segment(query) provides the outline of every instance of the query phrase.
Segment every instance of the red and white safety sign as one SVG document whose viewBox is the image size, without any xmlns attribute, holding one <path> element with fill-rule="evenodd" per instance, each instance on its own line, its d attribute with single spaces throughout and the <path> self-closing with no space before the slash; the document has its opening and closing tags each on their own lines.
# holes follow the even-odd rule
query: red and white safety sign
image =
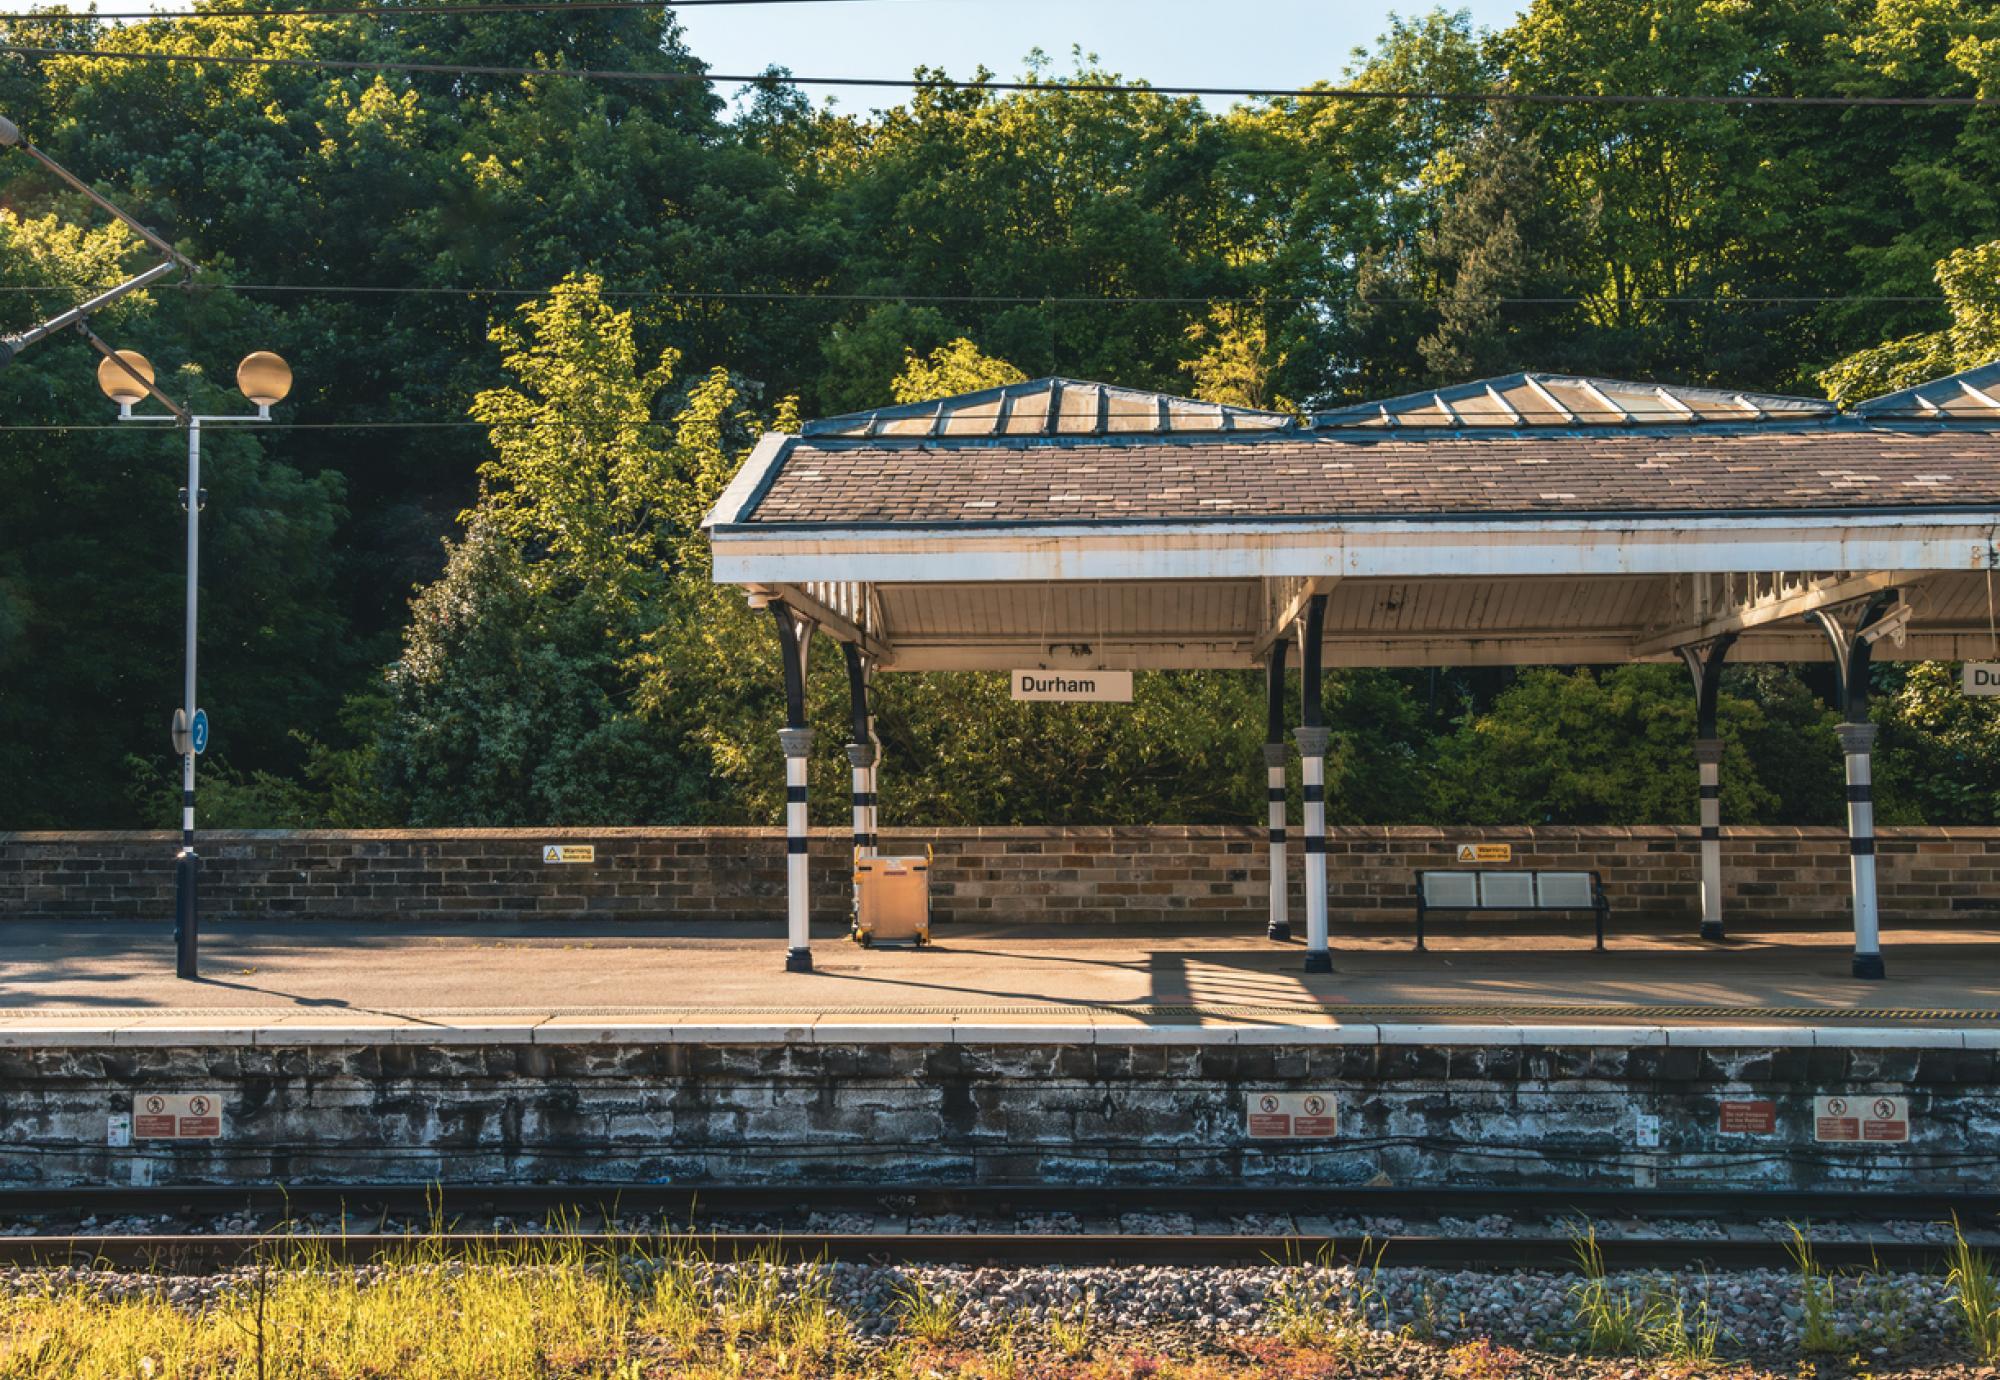
<svg viewBox="0 0 2000 1380">
<path fill-rule="evenodd" d="M 1285 1093 L 1271 1092 L 1246 1093 L 1246 1129 L 1249 1137 L 1259 1139 L 1328 1139 L 1336 1136 L 1337 1124 L 1336 1099 L 1332 1092 Z"/>
<path fill-rule="evenodd" d="M 215 1139 L 223 1134 L 220 1094 L 204 1092 L 188 1094 L 141 1093 L 133 1095 L 132 1132 L 133 1139 Z"/>
<path fill-rule="evenodd" d="M 1721 1134 L 1744 1135 L 1769 1135 L 1776 1131 L 1776 1104 L 1770 1099 L 1743 1099 L 1739 1100 L 1722 1100 L 1719 1105 L 1718 1129 Z"/>
<path fill-rule="evenodd" d="M 1816 1098 L 1814 1110 L 1815 1138 L 1819 1142 L 1902 1143 L 1909 1141 L 1909 1117 L 1907 1099 L 1899 1096 L 1857 1094 L 1850 1096 L 1826 1096 Z"/>
</svg>

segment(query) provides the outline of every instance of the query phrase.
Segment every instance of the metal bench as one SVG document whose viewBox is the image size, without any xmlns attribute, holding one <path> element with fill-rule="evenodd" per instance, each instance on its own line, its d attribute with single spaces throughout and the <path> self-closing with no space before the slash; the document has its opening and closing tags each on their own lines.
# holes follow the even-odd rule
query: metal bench
<svg viewBox="0 0 2000 1380">
<path fill-rule="evenodd" d="M 1602 951 L 1608 906 L 1598 873 L 1571 871 L 1418 871 L 1417 876 L 1416 949 L 1425 949 L 1425 920 L 1431 910 L 1591 910 L 1595 916 L 1596 948 Z"/>
</svg>

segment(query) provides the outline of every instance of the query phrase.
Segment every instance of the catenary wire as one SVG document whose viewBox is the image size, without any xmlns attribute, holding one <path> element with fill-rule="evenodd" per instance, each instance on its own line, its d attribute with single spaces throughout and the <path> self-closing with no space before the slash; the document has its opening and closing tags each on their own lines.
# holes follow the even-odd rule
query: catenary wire
<svg viewBox="0 0 2000 1380">
<path fill-rule="evenodd" d="M 71 13 L 67 12 L 40 12 L 0 16 L 8 21 L 61 22 L 83 19 L 102 21 L 210 20 L 215 19 L 375 17 L 397 17 L 473 14 L 659 11 L 708 6 L 801 5 L 859 3 L 864 0 L 562 0 L 558 3 L 490 3 L 473 0 L 463 4 L 369 5 L 255 9 L 226 9 Z M 914 0 L 883 0 L 887 3 L 910 3 Z"/>
<path fill-rule="evenodd" d="M 1208 96 L 1287 100 L 1342 100 L 1379 103 L 1426 102 L 1568 106 L 1707 106 L 1800 108 L 2000 108 L 2000 97 L 1928 95 L 1912 96 L 1821 96 L 1744 93 L 1612 93 L 1313 86 L 1302 88 L 1165 85 L 1103 81 L 956 80 L 940 77 L 803 76 L 778 72 L 745 75 L 703 72 L 417 63 L 396 61 L 177 53 L 6 44 L 0 52 L 33 57 L 82 57 L 129 62 L 153 62 L 466 76 L 552 78 L 670 84 L 723 83 L 847 88 L 1197 97 Z"/>
<path fill-rule="evenodd" d="M 603 288 L 594 295 L 610 298 L 698 301 L 819 301 L 849 303 L 897 303 L 1071 306 L 1108 305 L 1188 305 L 1294 306 L 1303 305 L 1440 305 L 1447 301 L 1502 305 L 1584 305 L 1601 299 L 1583 296 L 1495 296 L 1451 298 L 1364 294 L 1237 296 L 1169 295 L 962 294 L 734 289 Z M 232 291 L 244 293 L 539 298 L 550 295 L 556 289 L 471 286 L 231 283 L 203 282 L 157 285 L 149 291 Z M 1943 305 L 1935 294 L 1832 294 L 1698 295 L 1681 294 L 1642 298 L 1645 305 L 1779 306 L 1867 303 Z M 102 291 L 98 288 L 59 284 L 0 285 L 0 294 L 52 294 Z"/>
</svg>

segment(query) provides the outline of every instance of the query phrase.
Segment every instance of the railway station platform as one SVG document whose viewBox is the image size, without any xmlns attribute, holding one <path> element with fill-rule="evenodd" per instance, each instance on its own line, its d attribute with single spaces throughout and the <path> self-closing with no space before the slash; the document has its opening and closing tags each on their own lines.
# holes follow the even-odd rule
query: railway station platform
<svg viewBox="0 0 2000 1380">
<path fill-rule="evenodd" d="M 1895 994 L 1848 974 L 1849 933 L 1829 926 L 1747 928 L 1721 947 L 1663 927 L 1614 926 L 1608 952 L 1592 952 L 1587 928 L 1515 921 L 1441 928 L 1420 954 L 1402 925 L 1340 935 L 1332 974 L 1302 973 L 1293 946 L 1195 930 L 948 925 L 926 951 L 865 951 L 825 939 L 813 974 L 782 974 L 763 961 L 774 927 L 703 924 L 216 925 L 205 935 L 202 981 L 176 982 L 165 926 L 84 922 L 11 924 L 0 1014 L 0 1184 L 467 1183 L 1133 1183 L 1947 1191 L 1990 1184 L 2000 1159 L 2000 931 L 1899 930 Z"/>
<path fill-rule="evenodd" d="M 1945 1028 L 1987 1022 L 2000 1031 L 2000 917 L 1989 927 L 1899 928 L 1893 937 L 1899 974 L 1893 991 L 1851 978 L 1846 964 L 1851 935 L 1839 926 L 1767 922 L 1718 946 L 1670 923 L 1616 922 L 1606 951 L 1592 951 L 1587 923 L 1527 920 L 1436 922 L 1430 949 L 1414 951 L 1407 921 L 1343 926 L 1333 973 L 1301 972 L 1295 945 L 1180 925 L 943 925 L 925 950 L 861 949 L 819 934 L 823 956 L 814 974 L 780 973 L 754 959 L 779 932 L 775 924 L 680 922 L 227 923 L 206 928 L 202 981 L 176 981 L 170 935 L 161 924 L 74 921 L 9 925 L 13 961 L 0 979 L 0 1030 L 253 1031 L 320 1025 L 381 1029 L 531 1028 L 546 1023 L 763 1026 L 777 1033 L 815 1026 L 959 1027 L 997 1020 L 1028 1027 L 1296 1027 L 1303 1031 L 1369 1023 L 1794 1027 L 1806 1023 Z"/>
</svg>

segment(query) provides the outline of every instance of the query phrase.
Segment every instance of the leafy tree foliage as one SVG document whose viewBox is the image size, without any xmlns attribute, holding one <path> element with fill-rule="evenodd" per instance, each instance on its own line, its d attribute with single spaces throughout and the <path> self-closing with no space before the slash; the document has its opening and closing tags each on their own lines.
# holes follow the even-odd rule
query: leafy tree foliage
<svg viewBox="0 0 2000 1380">
<path fill-rule="evenodd" d="M 290 429 L 236 430 L 209 440 L 202 693 L 219 727 L 203 796 L 216 821 L 777 819 L 777 667 L 769 620 L 710 583 L 700 520 L 763 426 L 1052 372 L 1298 410 L 1524 366 L 1859 395 L 1995 354 L 2000 125 L 1983 109 L 1582 106 L 1267 98 L 1226 109 L 1156 92 L 1064 92 L 1040 53 L 1017 93 L 938 86 L 884 111 L 816 106 L 773 71 L 730 121 L 707 83 L 566 81 L 564 66 L 699 74 L 670 12 L 528 12 L 0 21 L 0 35 L 29 46 L 540 67 L 528 79 L 0 55 L 0 107 L 60 160 L 96 179 L 204 266 L 189 291 L 160 286 L 101 318 L 101 330 L 152 355 L 172 387 L 222 405 L 228 365 L 252 348 L 279 348 L 299 371 Z M 157 430 L 12 432 L 0 462 L 0 735 L 25 745 L 7 825 L 154 821 L 170 802 L 163 726 L 178 687 L 179 457 Z M 2000 21 L 1982 0 L 1537 0 L 1497 33 L 1444 10 L 1400 19 L 1329 82 L 1378 89 L 1990 96 L 2000 73 Z M 1607 672 L 1344 673 L 1327 678 L 1335 819 L 1689 817 L 1685 687 L 1657 667 Z M 1254 676 L 1144 676 L 1131 709 L 1014 705 L 991 677 L 883 678 L 884 814 L 894 819 L 1255 819 L 1262 703 Z M 1841 788 L 1816 672 L 1732 671 L 1726 806 L 1734 819 L 1837 819 Z M 129 270 L 135 246 L 30 162 L 0 158 L 0 288 L 0 329 L 35 320 Z M 1882 670 L 1884 817 L 1990 818 L 1993 771 L 1979 708 L 1940 698 L 1948 669 Z M 78 428 L 105 416 L 76 342 L 49 340 L 0 373 L 9 424 Z M 816 723 L 845 718 L 838 658 L 821 652 L 810 679 Z M 812 762 L 817 799 L 837 802 L 845 766 L 830 730 Z M 1062 76 L 1114 78 L 1080 54 Z"/>
</svg>

